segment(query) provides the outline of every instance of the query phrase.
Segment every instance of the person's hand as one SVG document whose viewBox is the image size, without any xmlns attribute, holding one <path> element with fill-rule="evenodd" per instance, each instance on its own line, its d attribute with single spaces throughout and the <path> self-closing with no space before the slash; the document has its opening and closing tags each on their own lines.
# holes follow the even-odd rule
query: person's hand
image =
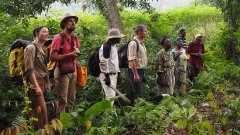
<svg viewBox="0 0 240 135">
<path fill-rule="evenodd" d="M 138 74 L 134 75 L 134 82 L 140 82 L 140 78 Z"/>
<path fill-rule="evenodd" d="M 70 57 L 71 57 L 75 58 L 77 55 L 75 51 L 72 52 L 67 55 Z"/>
<path fill-rule="evenodd" d="M 105 74 L 105 77 L 107 78 L 104 79 L 105 83 L 105 85 L 110 86 L 111 85 L 111 81 L 109 75 L 110 74 Z"/>
<path fill-rule="evenodd" d="M 42 91 L 40 87 L 39 86 L 35 88 L 35 94 L 38 95 L 42 95 Z"/>
<path fill-rule="evenodd" d="M 177 53 L 178 57 L 179 56 L 183 53 L 179 51 Z"/>
<path fill-rule="evenodd" d="M 204 55 L 200 53 L 197 53 L 196 56 L 201 57 Z"/>
</svg>

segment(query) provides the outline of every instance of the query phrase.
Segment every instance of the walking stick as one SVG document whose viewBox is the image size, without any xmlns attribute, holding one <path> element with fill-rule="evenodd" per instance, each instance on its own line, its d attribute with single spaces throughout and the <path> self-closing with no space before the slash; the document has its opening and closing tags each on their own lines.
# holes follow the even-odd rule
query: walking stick
<svg viewBox="0 0 240 135">
<path fill-rule="evenodd" d="M 109 87 L 113 89 L 125 102 L 131 102 L 125 95 L 111 85 Z"/>
</svg>

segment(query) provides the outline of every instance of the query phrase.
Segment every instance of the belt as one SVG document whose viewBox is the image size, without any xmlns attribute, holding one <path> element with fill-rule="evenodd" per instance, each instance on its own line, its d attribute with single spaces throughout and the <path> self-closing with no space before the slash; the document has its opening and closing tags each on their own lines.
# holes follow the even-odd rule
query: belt
<svg viewBox="0 0 240 135">
<path fill-rule="evenodd" d="M 106 73 L 102 72 L 100 73 L 112 75 L 116 75 L 118 73 Z"/>
</svg>

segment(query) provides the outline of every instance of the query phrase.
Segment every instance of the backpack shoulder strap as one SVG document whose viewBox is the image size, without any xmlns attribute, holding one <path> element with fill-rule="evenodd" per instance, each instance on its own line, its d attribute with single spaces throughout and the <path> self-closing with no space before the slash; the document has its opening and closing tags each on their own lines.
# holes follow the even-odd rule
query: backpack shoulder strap
<svg viewBox="0 0 240 135">
<path fill-rule="evenodd" d="M 71 50 L 74 51 L 74 41 L 78 40 L 77 39 L 76 35 L 74 34 L 72 34 L 71 37 Z"/>
<path fill-rule="evenodd" d="M 139 44 L 137 40 L 135 39 L 132 40 L 135 41 L 137 45 L 137 53 L 139 50 Z"/>
<path fill-rule="evenodd" d="M 34 60 L 37 56 L 37 53 L 38 49 L 35 43 L 33 42 L 29 43 L 32 44 L 33 44 L 35 48 L 35 55 Z"/>
<path fill-rule="evenodd" d="M 64 33 L 60 33 L 61 39 L 61 45 L 59 50 L 59 54 L 62 54 L 62 50 L 64 45 L 64 40 L 65 36 Z"/>
</svg>

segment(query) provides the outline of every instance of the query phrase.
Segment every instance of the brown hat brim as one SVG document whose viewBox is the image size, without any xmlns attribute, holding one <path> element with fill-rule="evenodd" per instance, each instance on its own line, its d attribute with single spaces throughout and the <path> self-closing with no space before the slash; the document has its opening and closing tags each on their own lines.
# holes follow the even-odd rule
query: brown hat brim
<svg viewBox="0 0 240 135">
<path fill-rule="evenodd" d="M 65 21 L 70 18 L 74 18 L 76 20 L 76 24 L 78 21 L 78 17 L 76 16 L 68 16 L 64 18 L 63 18 L 60 24 L 61 29 L 62 29 L 66 28 L 64 26 Z"/>
</svg>

